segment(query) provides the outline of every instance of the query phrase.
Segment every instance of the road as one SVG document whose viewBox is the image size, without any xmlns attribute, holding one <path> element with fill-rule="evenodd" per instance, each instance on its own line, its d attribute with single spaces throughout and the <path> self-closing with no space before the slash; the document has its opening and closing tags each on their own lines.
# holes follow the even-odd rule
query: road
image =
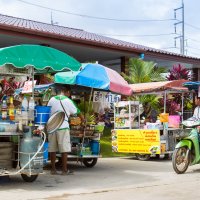
<svg viewBox="0 0 200 200">
<path fill-rule="evenodd" d="M 156 159 L 154 158 L 148 161 L 139 161 L 132 158 L 99 158 L 97 165 L 93 168 L 87 168 L 74 162 L 70 162 L 70 167 L 75 170 L 75 174 L 66 176 L 56 175 L 50 175 L 49 170 L 45 170 L 45 174 L 40 175 L 36 181 L 32 183 L 25 183 L 20 176 L 13 176 L 10 178 L 0 178 L 0 200 L 7 200 L 13 199 L 17 200 L 99 200 L 103 199 L 128 200 L 132 199 L 141 200 L 147 200 L 151 199 L 156 200 L 182 200 L 191 199 L 195 200 L 200 198 L 200 165 L 192 166 L 188 169 L 187 173 L 180 175 L 175 174 L 172 168 L 171 160 Z"/>
</svg>

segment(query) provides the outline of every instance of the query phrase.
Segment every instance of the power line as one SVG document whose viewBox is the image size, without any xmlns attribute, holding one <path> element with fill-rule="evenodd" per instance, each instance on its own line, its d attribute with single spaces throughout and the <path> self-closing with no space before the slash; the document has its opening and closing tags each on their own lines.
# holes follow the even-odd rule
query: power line
<svg viewBox="0 0 200 200">
<path fill-rule="evenodd" d="M 75 16 L 86 18 L 89 18 L 99 20 L 115 21 L 122 22 L 159 22 L 172 21 L 176 21 L 178 22 L 174 24 L 176 25 L 182 23 L 182 26 L 186 25 L 192 27 L 192 28 L 200 30 L 200 28 L 191 24 L 184 22 L 184 7 L 183 0 L 182 1 L 182 7 L 175 9 L 175 11 L 181 9 L 183 10 L 182 15 L 182 19 L 181 21 L 175 18 L 173 19 L 122 19 L 112 18 L 100 17 L 89 15 L 87 15 L 76 13 L 66 11 L 52 8 L 29 2 L 22 0 L 17 0 L 17 1 L 30 5 L 38 7 L 44 9 L 57 12 Z M 154 34 L 136 35 L 117 34 L 100 34 L 103 35 L 111 36 L 126 37 L 152 37 L 167 36 L 172 35 L 177 33 L 162 33 L 160 34 Z M 181 33 L 183 34 L 178 37 L 183 37 L 182 39 L 182 43 L 184 43 L 184 37 L 183 35 L 185 34 Z M 192 41 L 199 42 L 200 44 L 200 41 L 191 38 L 187 38 L 190 39 Z M 161 48 L 164 49 L 172 49 L 177 47 L 167 47 L 165 48 Z M 200 50 L 200 49 L 193 47 L 189 47 L 187 48 L 198 50 Z M 183 49 L 184 50 L 184 44 L 182 44 L 182 47 Z M 181 29 L 183 29 L 182 31 L 185 29 L 183 28 Z M 185 52 L 183 51 L 183 53 Z"/>
<path fill-rule="evenodd" d="M 196 42 L 200 43 L 200 41 L 195 39 L 190 38 L 186 38 L 194 42 Z"/>
<path fill-rule="evenodd" d="M 188 23 L 185 23 L 185 25 L 192 27 L 192 28 L 200 30 L 200 28 L 195 26 Z"/>
<path fill-rule="evenodd" d="M 200 48 L 199 48 L 188 46 L 188 48 L 196 50 L 199 50 L 200 52 Z"/>
<path fill-rule="evenodd" d="M 70 12 L 57 9 L 51 8 L 37 4 L 32 3 L 22 0 L 17 0 L 17 1 L 27 4 L 38 7 L 49 10 L 57 12 L 64 13 L 70 15 L 72 15 L 82 17 L 94 19 L 103 20 L 111 21 L 128 22 L 160 22 L 169 21 L 173 21 L 176 19 L 123 19 L 111 18 L 99 17 L 88 15 L 86 15 L 75 13 Z"/>
<path fill-rule="evenodd" d="M 112 36 L 127 37 L 150 37 L 165 36 L 173 35 L 176 33 L 170 33 L 156 34 L 149 34 L 145 35 L 147 34 L 143 35 L 126 35 L 120 34 L 122 35 L 118 34 L 111 34 L 97 33 L 98 34 L 106 36 Z"/>
</svg>

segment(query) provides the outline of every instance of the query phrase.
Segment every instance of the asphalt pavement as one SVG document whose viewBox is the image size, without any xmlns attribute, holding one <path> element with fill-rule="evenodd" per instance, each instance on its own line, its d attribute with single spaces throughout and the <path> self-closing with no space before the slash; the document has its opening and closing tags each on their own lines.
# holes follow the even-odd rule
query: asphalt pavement
<svg viewBox="0 0 200 200">
<path fill-rule="evenodd" d="M 111 199 L 120 200 L 128 200 L 132 199 L 145 200 L 149 199 L 158 200 L 170 200 L 174 199 L 178 200 L 199 199 L 200 195 L 200 165 L 191 166 L 185 174 L 177 175 L 173 170 L 171 160 L 158 159 L 153 158 L 148 161 L 139 161 L 134 158 L 99 158 L 97 164 L 92 168 L 87 168 L 79 163 L 74 162 L 70 162 L 69 167 L 75 171 L 75 175 L 69 175 L 65 176 L 59 175 L 50 175 L 50 171 L 48 169 L 42 174 L 38 178 L 34 183 L 28 183 L 24 182 L 19 175 L 15 176 L 0 178 L 0 200 L 7 200 L 14 199 L 17 200 L 91 200 Z"/>
</svg>

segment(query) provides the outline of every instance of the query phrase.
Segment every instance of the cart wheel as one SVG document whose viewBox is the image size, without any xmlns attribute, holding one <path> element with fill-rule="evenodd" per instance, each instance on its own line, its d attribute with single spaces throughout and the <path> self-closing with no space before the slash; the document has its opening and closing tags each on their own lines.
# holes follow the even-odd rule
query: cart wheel
<svg viewBox="0 0 200 200">
<path fill-rule="evenodd" d="M 171 160 L 172 159 L 172 155 L 170 154 L 164 154 L 164 158 L 162 159 Z"/>
<path fill-rule="evenodd" d="M 85 158 L 83 159 L 83 163 L 86 167 L 90 167 L 90 168 L 96 165 L 97 162 L 97 158 Z"/>
<path fill-rule="evenodd" d="M 149 154 L 135 154 L 135 155 L 138 160 L 145 161 L 149 160 L 151 155 Z"/>
<path fill-rule="evenodd" d="M 21 174 L 22 179 L 26 182 L 33 182 L 37 179 L 38 175 L 39 174 L 35 175 L 31 175 L 29 176 L 25 174 Z"/>
</svg>

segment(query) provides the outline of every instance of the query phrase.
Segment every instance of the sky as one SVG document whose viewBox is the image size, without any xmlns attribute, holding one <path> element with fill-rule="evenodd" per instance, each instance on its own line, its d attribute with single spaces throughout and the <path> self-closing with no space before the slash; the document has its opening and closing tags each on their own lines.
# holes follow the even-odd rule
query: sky
<svg viewBox="0 0 200 200">
<path fill-rule="evenodd" d="M 146 46 L 178 53 L 180 53 L 180 36 L 182 33 L 182 24 L 180 23 L 176 25 L 176 35 L 175 32 L 174 24 L 182 21 L 182 10 L 178 9 L 176 12 L 176 21 L 174 18 L 174 9 L 180 8 L 182 5 L 182 0 L 55 0 L 0 0 L 0 13 L 3 14 L 47 23 L 51 23 L 51 16 L 52 14 L 53 23 L 63 26 L 80 29 L 90 32 L 99 34 L 118 39 Z M 185 41 L 185 55 L 196 57 L 200 57 L 200 0 L 183 0 L 184 4 L 184 17 L 185 21 L 184 25 Z M 175 37 L 177 37 L 175 48 Z"/>
</svg>

